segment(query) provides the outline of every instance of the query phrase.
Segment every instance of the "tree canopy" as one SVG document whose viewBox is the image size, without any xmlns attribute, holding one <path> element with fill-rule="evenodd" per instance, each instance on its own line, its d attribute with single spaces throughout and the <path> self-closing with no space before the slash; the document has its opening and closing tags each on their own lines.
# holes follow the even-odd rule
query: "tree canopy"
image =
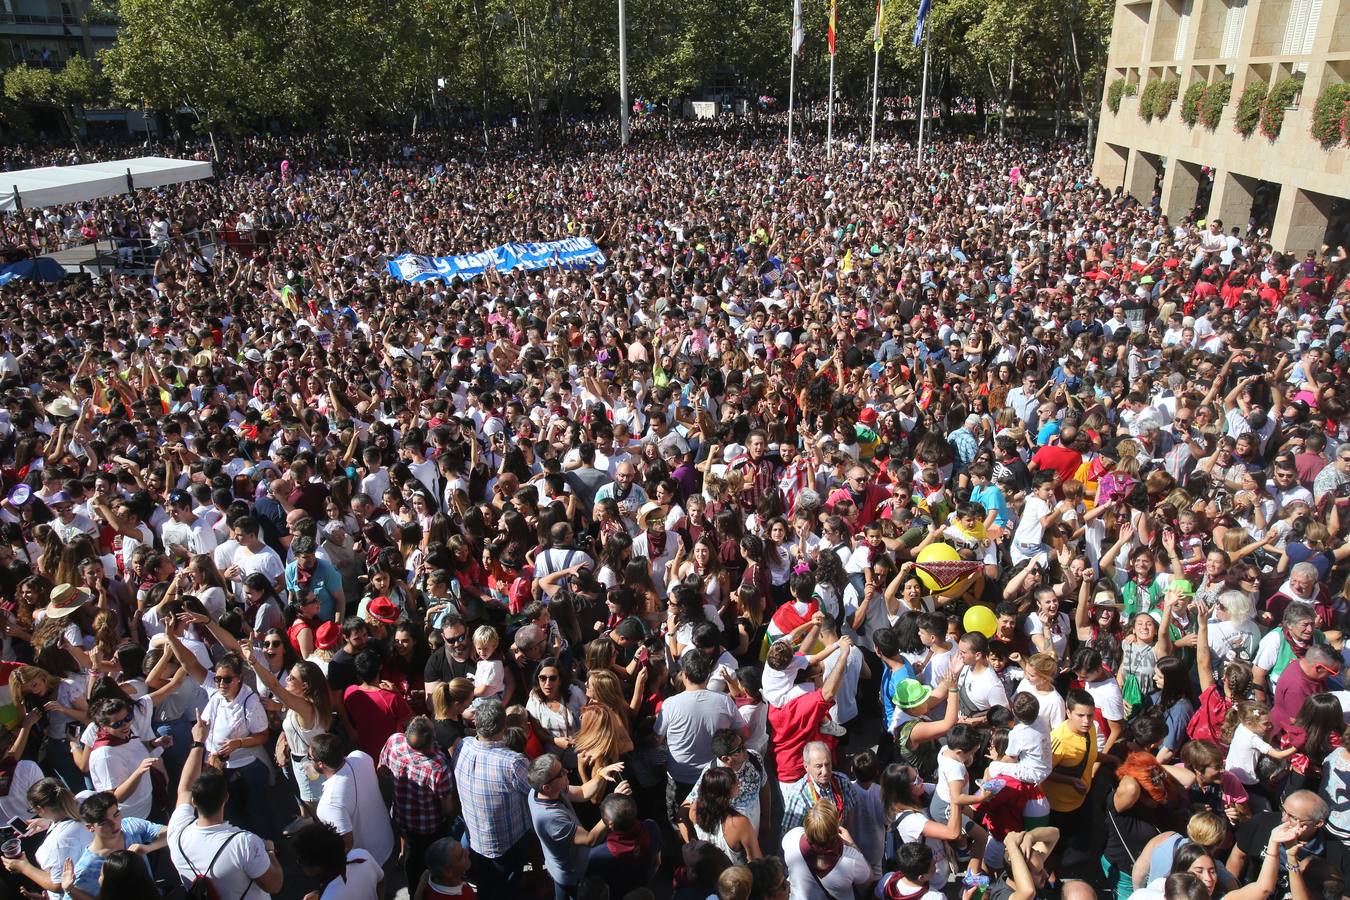
<svg viewBox="0 0 1350 900">
<path fill-rule="evenodd" d="M 189 109 L 208 130 L 237 131 L 271 119 L 341 128 L 429 113 L 447 108 L 526 111 L 531 119 L 615 105 L 617 93 L 617 0 L 120 0 L 120 40 L 100 57 L 117 101 L 160 109 Z M 1096 114 L 1112 5 L 1106 0 L 939 0 L 932 5 L 930 93 L 940 102 L 973 95 L 996 111 L 1011 102 L 1054 111 L 1058 121 L 1072 110 Z M 656 101 L 674 100 L 714 86 L 744 94 L 786 97 L 791 0 L 628 0 L 629 95 Z M 839 0 L 836 92 L 865 104 L 872 74 L 875 0 Z M 885 43 L 879 67 L 883 95 L 916 94 L 922 54 L 911 43 L 918 0 L 887 0 Z M 824 98 L 828 64 L 825 31 L 829 0 L 804 0 L 807 39 L 797 66 L 799 96 L 807 100 Z M 7 94 L 49 96 L 51 90 L 25 87 L 43 75 L 27 72 Z"/>
</svg>

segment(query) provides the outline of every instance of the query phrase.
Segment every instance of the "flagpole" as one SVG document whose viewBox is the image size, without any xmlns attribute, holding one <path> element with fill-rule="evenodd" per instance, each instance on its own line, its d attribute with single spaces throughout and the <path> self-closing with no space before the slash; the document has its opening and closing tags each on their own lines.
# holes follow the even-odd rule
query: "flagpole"
<svg viewBox="0 0 1350 900">
<path fill-rule="evenodd" d="M 834 86 L 835 54 L 831 53 L 830 58 L 829 83 L 829 97 L 827 107 L 827 159 L 832 158 L 832 134 L 833 112 Z"/>
<path fill-rule="evenodd" d="M 918 154 L 918 162 L 922 165 L 922 158 L 924 139 L 924 130 L 926 114 L 926 96 L 929 62 L 929 31 L 925 22 L 923 39 L 924 49 L 924 59 L 921 92 L 921 99 L 919 111 Z"/>
<path fill-rule="evenodd" d="M 792 154 L 793 140 L 792 134 L 793 122 L 794 97 L 795 75 L 795 66 L 796 52 L 790 53 L 790 73 L 789 94 L 788 127 L 787 145 L 789 158 Z"/>
<path fill-rule="evenodd" d="M 620 129 L 621 146 L 627 147 L 630 139 L 629 113 L 627 83 L 626 17 L 625 0 L 618 0 L 619 52 Z"/>
</svg>

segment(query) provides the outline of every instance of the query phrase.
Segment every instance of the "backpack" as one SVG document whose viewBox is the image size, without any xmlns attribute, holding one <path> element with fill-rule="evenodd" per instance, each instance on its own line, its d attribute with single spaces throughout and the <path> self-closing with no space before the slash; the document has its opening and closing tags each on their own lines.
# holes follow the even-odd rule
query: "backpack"
<svg viewBox="0 0 1350 900">
<path fill-rule="evenodd" d="M 214 864 L 233 840 L 245 832 L 239 831 L 232 832 L 217 849 L 209 862 L 205 873 L 200 873 L 182 847 L 182 830 L 178 836 L 178 845 L 179 853 L 193 873 L 194 877 L 185 887 L 185 893 L 188 900 L 222 900 L 209 876 Z M 254 880 L 250 879 L 239 899 L 243 900 L 252 886 Z"/>
</svg>

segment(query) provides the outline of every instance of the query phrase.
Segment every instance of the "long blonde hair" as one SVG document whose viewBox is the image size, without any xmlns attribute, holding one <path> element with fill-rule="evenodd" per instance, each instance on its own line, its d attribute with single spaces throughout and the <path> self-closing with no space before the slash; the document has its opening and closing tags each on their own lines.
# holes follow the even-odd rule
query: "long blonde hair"
<svg viewBox="0 0 1350 900">
<path fill-rule="evenodd" d="M 56 679 L 47 671 L 39 667 L 31 665 L 22 665 L 10 672 L 9 681 L 9 687 L 11 694 L 11 702 L 22 712 L 28 708 L 23 699 L 23 687 L 35 683 L 39 679 L 45 679 L 50 687 Z"/>
<path fill-rule="evenodd" d="M 575 739 L 575 748 L 579 757 L 588 759 L 593 771 L 618 761 L 624 754 L 632 751 L 634 746 L 625 724 L 618 713 L 603 703 L 590 703 L 583 707 L 581 714 L 581 725 Z"/>
<path fill-rule="evenodd" d="M 588 685 L 597 701 L 612 709 L 619 716 L 626 728 L 630 717 L 630 710 L 618 678 L 611 670 L 598 670 L 590 673 L 588 680 Z"/>
</svg>

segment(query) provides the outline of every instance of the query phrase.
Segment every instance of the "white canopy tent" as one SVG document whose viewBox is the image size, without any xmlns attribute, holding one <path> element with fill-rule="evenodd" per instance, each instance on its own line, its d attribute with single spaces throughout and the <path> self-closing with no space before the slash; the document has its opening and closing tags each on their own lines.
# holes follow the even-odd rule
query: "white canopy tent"
<svg viewBox="0 0 1350 900">
<path fill-rule="evenodd" d="M 138 189 L 151 189 L 184 182 L 209 178 L 213 175 L 212 163 L 159 157 L 144 157 L 61 167 L 44 167 L 0 173 L 0 211 L 6 212 L 81 202 L 128 193 Z"/>
</svg>

